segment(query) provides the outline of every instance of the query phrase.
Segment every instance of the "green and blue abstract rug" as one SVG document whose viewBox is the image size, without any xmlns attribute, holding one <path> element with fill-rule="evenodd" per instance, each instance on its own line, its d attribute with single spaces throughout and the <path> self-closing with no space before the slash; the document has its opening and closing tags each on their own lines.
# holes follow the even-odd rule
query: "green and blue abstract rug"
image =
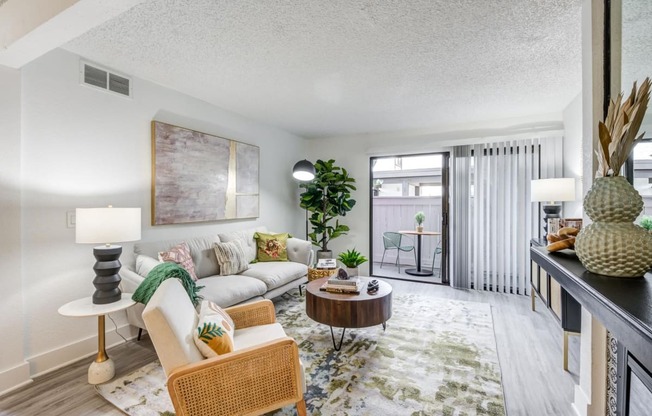
<svg viewBox="0 0 652 416">
<path fill-rule="evenodd" d="M 334 351 L 329 327 L 313 322 L 305 313 L 304 298 L 295 293 L 285 295 L 276 302 L 277 318 L 288 334 L 298 342 L 302 361 L 306 371 L 307 391 L 305 396 L 308 413 L 315 416 L 346 415 L 505 415 L 504 401 L 490 304 L 425 297 L 420 295 L 396 295 L 393 300 L 393 314 L 384 332 L 381 326 L 347 330 L 341 352 Z M 153 362 L 129 375 L 97 387 L 99 393 L 129 415 L 173 415 L 174 411 L 167 393 L 164 374 L 158 362 Z M 276 416 L 297 414 L 292 406 L 272 413 Z"/>
</svg>

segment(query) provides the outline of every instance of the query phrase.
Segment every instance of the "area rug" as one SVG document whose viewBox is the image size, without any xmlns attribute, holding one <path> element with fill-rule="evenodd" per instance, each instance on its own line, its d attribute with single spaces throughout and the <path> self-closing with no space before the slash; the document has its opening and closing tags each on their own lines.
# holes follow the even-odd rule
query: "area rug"
<svg viewBox="0 0 652 416">
<path fill-rule="evenodd" d="M 301 358 L 306 370 L 307 391 L 305 396 L 308 413 L 312 415 L 413 415 L 505 415 L 504 402 L 490 304 L 425 297 L 421 295 L 396 295 L 393 300 L 393 314 L 384 332 L 381 326 L 347 330 L 341 352 L 334 351 L 329 327 L 313 322 L 305 313 L 305 300 L 297 293 L 283 295 L 276 303 L 277 318 L 288 334 L 298 341 Z M 153 362 L 129 375 L 97 387 L 99 393 L 129 415 L 174 415 L 173 409 L 165 387 L 164 374 L 158 362 Z M 276 416 L 297 414 L 292 406 L 272 413 Z M 336 336 L 342 331 L 336 328 Z"/>
</svg>

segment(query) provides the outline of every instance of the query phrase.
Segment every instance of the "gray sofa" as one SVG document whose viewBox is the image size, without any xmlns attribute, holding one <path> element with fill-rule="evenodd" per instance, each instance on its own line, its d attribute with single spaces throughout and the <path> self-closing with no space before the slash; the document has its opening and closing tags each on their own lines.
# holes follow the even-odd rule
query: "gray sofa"
<svg viewBox="0 0 652 416">
<path fill-rule="evenodd" d="M 219 266 L 213 248 L 215 243 L 232 241 L 236 239 L 244 241 L 248 258 L 251 262 L 256 257 L 255 232 L 268 233 L 265 226 L 211 236 L 153 242 L 142 242 L 134 245 L 135 264 L 122 268 L 120 272 L 122 278 L 121 290 L 126 293 L 133 293 L 154 266 L 159 265 L 158 254 L 184 241 L 188 244 L 198 278 L 197 285 L 205 287 L 198 292 L 205 299 L 213 301 L 222 307 L 226 307 L 259 299 L 272 299 L 306 282 L 308 267 L 312 262 L 313 254 L 310 242 L 295 238 L 289 238 L 287 242 L 288 262 L 264 262 L 250 263 L 248 269 L 236 275 L 219 276 Z M 145 305 L 138 304 L 127 310 L 129 323 L 141 329 L 145 329 L 142 313 Z"/>
</svg>

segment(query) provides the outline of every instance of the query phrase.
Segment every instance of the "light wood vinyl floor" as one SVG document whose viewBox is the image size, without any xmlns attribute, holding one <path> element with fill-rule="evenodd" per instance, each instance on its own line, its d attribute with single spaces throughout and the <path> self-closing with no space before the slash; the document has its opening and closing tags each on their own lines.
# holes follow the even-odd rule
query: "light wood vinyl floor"
<svg viewBox="0 0 652 416">
<path fill-rule="evenodd" d="M 579 370 L 579 337 L 571 337 L 570 373 L 562 370 L 562 331 L 550 312 L 537 299 L 537 312 L 530 311 L 530 297 L 465 290 L 457 290 L 444 286 L 393 280 L 389 280 L 397 294 L 417 292 L 435 299 L 444 298 L 491 303 L 498 353 L 500 362 L 507 414 L 513 416 L 576 415 L 571 406 L 574 388 Z M 94 387 L 86 383 L 88 366 L 92 360 L 87 358 L 38 378 L 31 384 L 0 398 L 0 415 L 46 415 L 50 416 L 101 415 L 124 415 L 95 392 Z M 115 360 L 117 376 L 124 375 L 155 359 L 155 353 L 149 339 L 145 336 L 143 341 L 132 341 L 113 348 L 108 351 L 110 357 Z"/>
</svg>

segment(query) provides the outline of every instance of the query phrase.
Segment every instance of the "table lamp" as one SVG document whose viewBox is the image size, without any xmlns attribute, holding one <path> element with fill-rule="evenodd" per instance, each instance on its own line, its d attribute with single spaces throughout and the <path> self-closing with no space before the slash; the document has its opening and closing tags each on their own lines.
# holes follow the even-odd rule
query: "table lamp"
<svg viewBox="0 0 652 416">
<path fill-rule="evenodd" d="M 76 243 L 96 243 L 104 245 L 94 247 L 93 251 L 96 261 L 93 267 L 95 274 L 93 282 L 96 289 L 92 297 L 92 303 L 97 304 L 108 304 L 121 300 L 121 292 L 118 286 L 121 280 L 119 273 L 121 266 L 119 259 L 122 252 L 122 247 L 112 243 L 135 241 L 141 239 L 141 208 L 114 208 L 111 206 L 103 208 L 76 208 Z"/>
<path fill-rule="evenodd" d="M 571 201 L 575 200 L 575 178 L 551 178 L 547 179 L 542 179 L 532 180 L 531 185 L 531 202 L 543 202 L 542 206 L 544 213 L 544 238 L 546 238 L 550 219 L 560 218 L 561 204 L 556 204 L 556 202 Z"/>
</svg>

